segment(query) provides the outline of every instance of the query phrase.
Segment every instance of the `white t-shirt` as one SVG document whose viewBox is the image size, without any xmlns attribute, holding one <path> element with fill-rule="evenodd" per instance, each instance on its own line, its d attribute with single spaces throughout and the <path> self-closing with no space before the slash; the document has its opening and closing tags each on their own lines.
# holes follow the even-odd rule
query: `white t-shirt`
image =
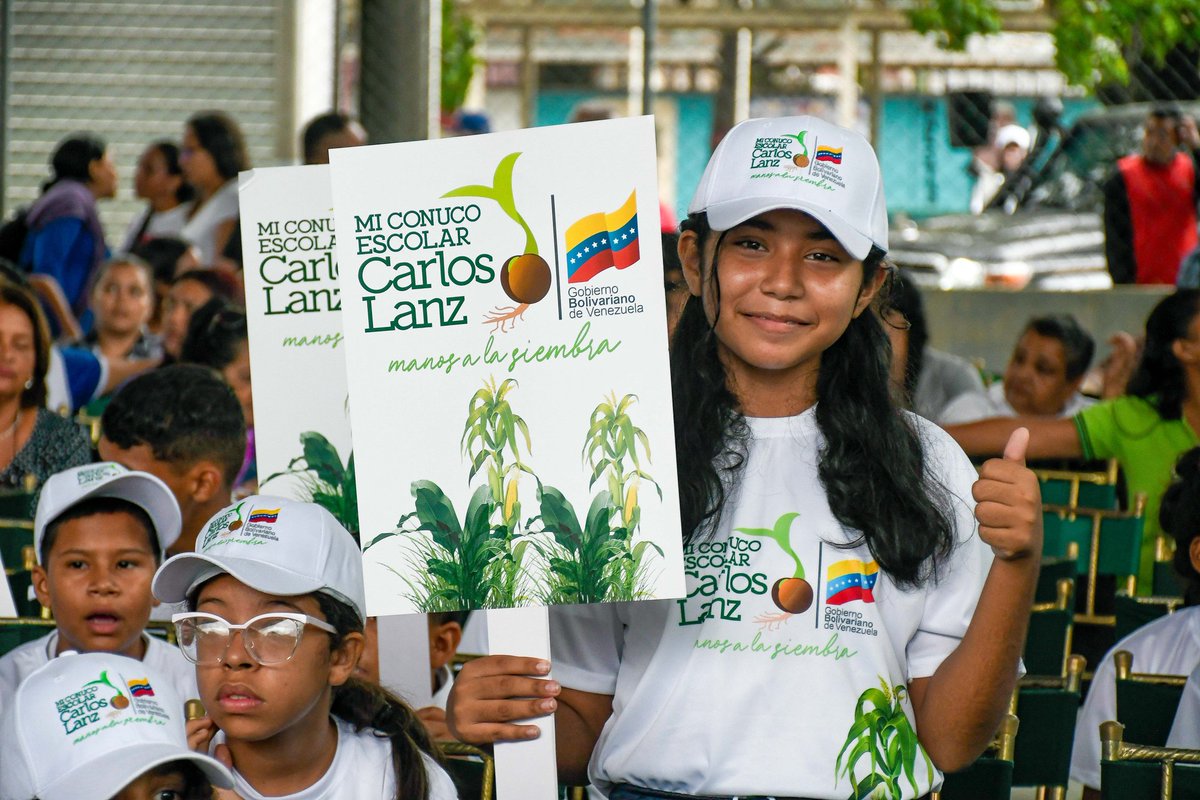
<svg viewBox="0 0 1200 800">
<path fill-rule="evenodd" d="M 960 395 L 948 404 L 937 421 L 942 425 L 962 424 L 995 417 L 1015 417 L 1019 415 L 1006 399 L 1002 382 L 995 382 L 982 393 L 969 393 Z M 1053 416 L 1060 418 L 1070 418 L 1080 411 L 1094 404 L 1095 400 L 1077 392 L 1072 395 L 1059 413 Z"/>
<path fill-rule="evenodd" d="M 245 800 L 337 800 L 352 797 L 356 800 L 394 800 L 397 791 L 392 760 L 391 739 L 377 736 L 370 728 L 356 732 L 351 724 L 335 717 L 338 736 L 338 744 L 334 759 L 326 773 L 308 788 L 286 796 L 265 796 L 256 791 L 237 770 L 233 770 L 235 792 Z M 422 754 L 430 785 L 429 800 L 458 800 L 458 794 L 448 774 L 427 755 Z M 223 732 L 218 732 L 209 748 L 211 753 L 224 739 Z"/>
<path fill-rule="evenodd" d="M 25 677 L 47 663 L 53 658 L 58 646 L 58 631 L 54 630 L 45 636 L 17 647 L 0 658 L 0 711 Z M 186 700 L 198 696 L 194 665 L 187 661 L 178 648 L 156 637 L 142 634 L 148 646 L 142 661 L 158 673 L 168 677 L 178 697 Z"/>
<path fill-rule="evenodd" d="M 1200 749 L 1200 664 L 1189 676 L 1184 688 L 1171 730 L 1167 742 L 1168 747 L 1195 749 Z"/>
<path fill-rule="evenodd" d="M 1143 626 L 1116 644 L 1098 665 L 1084 704 L 1078 716 L 1072 752 L 1070 778 L 1093 788 L 1100 787 L 1100 749 L 1099 727 L 1102 722 L 1117 719 L 1115 682 L 1115 668 L 1111 655 L 1119 649 L 1132 652 L 1134 672 L 1179 675 L 1188 675 L 1200 662 L 1200 606 L 1181 609 Z"/>
<path fill-rule="evenodd" d="M 163 212 L 152 212 L 148 206 L 132 220 L 126 232 L 121 248 L 121 252 L 129 252 L 138 242 L 137 237 L 140 231 L 146 239 L 168 236 L 180 236 L 194 203 L 187 201 Z M 145 224 L 145 231 L 141 230 Z"/>
<path fill-rule="evenodd" d="M 950 492 L 958 545 L 941 570 L 939 581 L 903 591 L 877 568 L 866 546 L 838 548 L 852 539 L 832 515 L 817 476 L 817 457 L 822 441 L 811 409 L 798 417 L 748 420 L 753 437 L 739 483 L 713 538 L 684 548 L 688 596 L 680 600 L 556 608 L 550 613 L 553 677 L 569 688 L 614 696 L 613 713 L 601 733 L 588 770 L 591 781 L 607 792 L 615 782 L 698 795 L 777 795 L 843 799 L 853 790 L 844 755 L 841 771 L 834 767 L 856 721 L 856 707 L 869 714 L 878 702 L 896 712 L 897 686 L 904 715 L 888 714 L 900 724 L 915 724 L 906 686 L 912 679 L 931 676 L 965 634 L 993 556 L 976 534 L 971 487 L 978 474 L 959 447 L 937 426 L 912 415 L 927 452 L 929 470 Z M 940 784 L 940 775 L 918 746 L 909 759 L 916 786 L 902 779 L 903 798 L 921 797 Z M 802 568 L 813 595 L 808 608 L 790 602 L 806 590 L 795 578 Z M 872 772 L 866 754 L 852 765 L 856 783 Z M 800 613 L 788 613 L 773 601 L 773 586 L 782 579 L 779 601 Z"/>
<path fill-rule="evenodd" d="M 197 209 L 195 213 L 182 228 L 179 236 L 196 246 L 199 253 L 199 262 L 204 267 L 211 267 L 218 254 L 216 243 L 216 229 L 223 223 L 238 217 L 239 211 L 237 188 L 238 180 L 235 178 L 228 181 Z"/>
</svg>

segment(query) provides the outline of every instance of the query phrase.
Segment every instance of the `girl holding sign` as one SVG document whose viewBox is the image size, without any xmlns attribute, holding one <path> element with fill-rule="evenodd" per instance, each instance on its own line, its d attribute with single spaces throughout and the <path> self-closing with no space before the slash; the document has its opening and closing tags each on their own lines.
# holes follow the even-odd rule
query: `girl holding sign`
<svg viewBox="0 0 1200 800">
<path fill-rule="evenodd" d="M 857 134 L 811 117 L 747 121 L 731 130 L 712 156 L 683 224 L 679 250 L 691 295 L 671 346 L 687 597 L 677 600 L 557 609 L 551 616 L 554 681 L 539 680 L 551 666 L 536 659 L 497 655 L 469 663 L 457 680 L 448 711 L 451 729 L 463 740 L 479 743 L 535 737 L 538 728 L 508 722 L 555 712 L 561 780 L 576 783 L 588 778 L 612 798 L 775 796 L 819 798 L 923 796 L 940 784 L 940 773 L 969 765 L 996 732 L 1014 686 L 1042 548 L 1037 480 L 1023 465 L 1027 434 L 1015 433 L 1003 458 L 986 463 L 979 474 L 945 432 L 897 408 L 889 392 L 889 342 L 871 306 L 886 281 L 887 223 L 879 165 L 869 144 Z"/>
</svg>

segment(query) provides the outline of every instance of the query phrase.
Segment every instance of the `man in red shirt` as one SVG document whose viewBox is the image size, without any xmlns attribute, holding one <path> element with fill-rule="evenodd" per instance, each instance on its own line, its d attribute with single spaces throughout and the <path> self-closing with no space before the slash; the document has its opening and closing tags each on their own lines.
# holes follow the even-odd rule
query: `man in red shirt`
<svg viewBox="0 0 1200 800">
<path fill-rule="evenodd" d="M 1175 284 L 1180 261 L 1197 245 L 1197 205 L 1200 200 L 1200 183 L 1197 179 L 1195 148 L 1200 147 L 1195 121 L 1175 107 L 1158 107 L 1149 114 L 1144 124 L 1141 153 L 1118 160 L 1116 172 L 1104 183 L 1105 208 L 1104 213 L 1107 266 L 1115 284 Z M 1190 152 L 1179 152 L 1181 146 Z"/>
</svg>

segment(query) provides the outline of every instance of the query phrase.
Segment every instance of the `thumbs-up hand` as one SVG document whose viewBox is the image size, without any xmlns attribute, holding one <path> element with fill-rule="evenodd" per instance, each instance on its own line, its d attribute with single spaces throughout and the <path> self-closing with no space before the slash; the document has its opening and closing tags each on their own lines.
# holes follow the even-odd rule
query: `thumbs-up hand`
<svg viewBox="0 0 1200 800">
<path fill-rule="evenodd" d="M 1030 435 L 1027 428 L 1019 428 L 1014 431 L 1005 447 L 1003 457 L 988 460 L 980 469 L 979 476 L 973 487 L 973 495 L 977 503 L 975 515 L 979 523 L 980 538 L 991 546 L 997 558 L 1008 561 L 1014 561 L 1030 557 L 1039 558 L 1042 546 L 1042 518 L 1040 489 L 1036 475 L 1025 466 L 1025 457 Z"/>
</svg>

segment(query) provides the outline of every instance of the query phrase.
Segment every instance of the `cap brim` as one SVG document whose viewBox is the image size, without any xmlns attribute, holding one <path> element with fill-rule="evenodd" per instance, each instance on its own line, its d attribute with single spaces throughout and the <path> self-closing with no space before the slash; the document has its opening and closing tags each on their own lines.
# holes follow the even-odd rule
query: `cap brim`
<svg viewBox="0 0 1200 800">
<path fill-rule="evenodd" d="M 227 768 L 211 757 L 185 749 L 183 745 L 132 743 L 127 746 L 104 754 L 99 763 L 90 762 L 72 770 L 38 791 L 38 800 L 77 800 L 88 797 L 113 797 L 143 774 L 157 767 L 176 761 L 188 761 L 196 765 L 216 788 L 233 789 L 233 776 Z"/>
<path fill-rule="evenodd" d="M 165 603 L 177 603 L 183 601 L 198 582 L 220 574 L 228 574 L 247 586 L 267 594 L 289 596 L 308 594 L 322 590 L 324 583 L 268 562 L 234 557 L 216 557 L 195 553 L 184 553 L 172 557 L 160 567 L 153 580 L 152 591 L 156 598 Z"/>
<path fill-rule="evenodd" d="M 178 540 L 181 529 L 181 515 L 178 504 L 171 490 L 159 479 L 147 473 L 129 472 L 97 485 L 94 489 L 80 496 L 56 513 L 53 518 L 35 524 L 35 543 L 40 560 L 41 542 L 48 524 L 84 501 L 95 498 L 106 497 L 124 500 L 142 508 L 149 516 L 161 549 L 163 553 Z"/>
<path fill-rule="evenodd" d="M 801 211 L 810 215 L 826 227 L 853 258 L 863 261 L 870 252 L 873 242 L 870 237 L 858 231 L 839 216 L 826 207 L 792 198 L 783 198 L 776 196 L 761 196 L 757 197 L 743 197 L 710 205 L 706 210 L 708 224 L 714 231 L 725 231 L 760 214 L 779 209 L 787 209 Z"/>
</svg>

